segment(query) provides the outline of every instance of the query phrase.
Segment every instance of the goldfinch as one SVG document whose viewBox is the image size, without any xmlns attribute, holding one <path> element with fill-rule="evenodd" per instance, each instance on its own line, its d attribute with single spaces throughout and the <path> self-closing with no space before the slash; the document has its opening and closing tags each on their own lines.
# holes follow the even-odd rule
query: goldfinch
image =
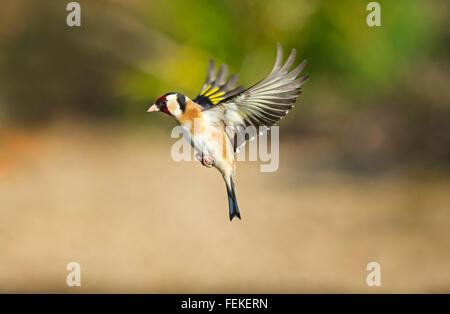
<svg viewBox="0 0 450 314">
<path fill-rule="evenodd" d="M 249 139 L 257 135 L 249 136 L 250 132 L 244 133 L 245 128 L 251 127 L 255 130 L 260 127 L 270 127 L 283 118 L 294 105 L 302 90 L 300 87 L 308 80 L 309 74 L 297 78 L 306 65 L 306 59 L 291 71 L 297 51 L 293 48 L 283 66 L 283 54 L 282 47 L 278 43 L 276 60 L 272 70 L 267 76 L 257 83 L 246 89 L 242 86 L 236 87 L 239 78 L 235 73 L 227 80 L 228 68 L 225 64 L 221 65 L 217 77 L 214 61 L 210 59 L 206 80 L 198 96 L 193 100 L 179 93 L 168 93 L 160 97 L 146 112 L 163 112 L 171 116 L 181 125 L 184 136 L 198 153 L 197 157 L 202 164 L 207 167 L 215 167 L 222 174 L 227 189 L 230 221 L 235 217 L 241 218 L 235 192 L 234 177 L 236 164 L 235 156 L 241 146 Z"/>
</svg>

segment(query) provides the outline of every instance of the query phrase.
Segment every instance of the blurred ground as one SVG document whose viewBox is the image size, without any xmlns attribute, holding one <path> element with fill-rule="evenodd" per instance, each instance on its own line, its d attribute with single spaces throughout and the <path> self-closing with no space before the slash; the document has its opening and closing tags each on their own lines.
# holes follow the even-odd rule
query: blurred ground
<svg viewBox="0 0 450 314">
<path fill-rule="evenodd" d="M 348 292 L 450 292 L 450 231 L 449 226 L 450 182 L 448 178 L 400 174 L 356 176 L 338 172 L 317 163 L 327 163 L 327 150 L 304 141 L 284 140 L 280 149 L 280 169 L 273 173 L 260 173 L 256 163 L 238 165 L 237 192 L 243 220 L 228 222 L 226 193 L 222 178 L 215 170 L 203 168 L 198 162 L 175 163 L 170 157 L 170 148 L 174 140 L 169 138 L 169 130 L 160 129 L 161 139 L 128 129 L 122 132 L 113 131 L 113 127 L 53 126 L 42 131 L 4 132 L 2 139 L 0 189 L 0 292 L 209 292 L 251 293 Z M 68 288 L 65 283 L 67 262 L 80 262 L 82 270 L 82 288 Z M 369 288 L 366 284 L 366 264 L 372 261 L 381 263 L 382 288 Z"/>
</svg>

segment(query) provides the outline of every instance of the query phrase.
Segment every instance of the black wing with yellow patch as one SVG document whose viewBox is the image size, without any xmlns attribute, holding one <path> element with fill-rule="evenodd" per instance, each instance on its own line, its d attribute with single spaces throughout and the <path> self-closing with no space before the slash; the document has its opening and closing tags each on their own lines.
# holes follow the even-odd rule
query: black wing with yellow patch
<svg viewBox="0 0 450 314">
<path fill-rule="evenodd" d="M 292 50 L 285 63 L 283 65 L 283 51 L 281 45 L 277 43 L 277 54 L 275 64 L 272 70 L 267 76 L 257 83 L 244 91 L 220 101 L 218 105 L 209 110 L 215 110 L 217 115 L 221 116 L 224 124 L 228 127 L 227 131 L 236 151 L 244 144 L 247 139 L 251 139 L 258 135 L 261 127 L 266 128 L 276 124 L 292 109 L 298 97 L 302 91 L 301 87 L 308 79 L 309 73 L 299 77 L 306 64 L 305 60 L 291 70 L 295 60 L 296 50 Z M 254 128 L 244 129 L 248 127 Z"/>
<path fill-rule="evenodd" d="M 236 87 L 238 80 L 238 74 L 232 74 L 227 82 L 228 71 L 228 67 L 226 64 L 222 64 L 217 75 L 214 61 L 211 59 L 209 62 L 207 75 L 206 80 L 198 96 L 193 101 L 207 109 L 214 106 L 226 98 L 231 97 L 240 93 L 246 89 L 242 86 Z"/>
</svg>

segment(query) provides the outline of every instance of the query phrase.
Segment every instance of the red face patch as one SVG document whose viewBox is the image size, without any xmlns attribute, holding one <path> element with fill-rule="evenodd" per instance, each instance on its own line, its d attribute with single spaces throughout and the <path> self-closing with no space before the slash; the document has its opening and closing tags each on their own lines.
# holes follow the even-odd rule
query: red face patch
<svg viewBox="0 0 450 314">
<path fill-rule="evenodd" d="M 166 100 L 166 95 L 162 95 L 164 96 L 160 96 L 157 100 L 156 102 L 158 103 L 162 102 Z"/>
<path fill-rule="evenodd" d="M 156 104 L 157 104 L 160 110 L 161 111 L 169 115 L 170 115 L 170 113 L 167 107 L 167 94 L 161 96 L 156 100 Z"/>
<path fill-rule="evenodd" d="M 169 115 L 170 115 L 170 113 L 166 105 L 164 105 L 161 109 L 161 111 Z"/>
</svg>

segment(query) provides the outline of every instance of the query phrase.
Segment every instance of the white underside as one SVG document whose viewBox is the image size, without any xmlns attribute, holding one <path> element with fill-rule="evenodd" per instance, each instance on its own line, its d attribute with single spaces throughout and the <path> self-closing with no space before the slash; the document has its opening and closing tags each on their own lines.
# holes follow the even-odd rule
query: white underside
<svg viewBox="0 0 450 314">
<path fill-rule="evenodd" d="M 221 135 L 223 131 L 220 127 L 213 125 L 206 125 L 204 133 L 199 132 L 199 134 L 191 135 L 191 130 L 190 126 L 180 125 L 182 126 L 183 134 L 185 138 L 200 155 L 209 155 L 213 157 L 215 162 L 214 162 L 213 166 L 217 168 L 222 174 L 230 174 L 233 169 L 229 169 L 229 163 L 224 160 L 223 161 L 222 142 L 216 138 L 223 138 L 220 136 L 213 137 L 212 135 L 215 133 Z M 228 161 L 233 161 L 234 156 L 231 144 L 227 138 L 225 138 L 227 149 L 227 157 Z"/>
</svg>

